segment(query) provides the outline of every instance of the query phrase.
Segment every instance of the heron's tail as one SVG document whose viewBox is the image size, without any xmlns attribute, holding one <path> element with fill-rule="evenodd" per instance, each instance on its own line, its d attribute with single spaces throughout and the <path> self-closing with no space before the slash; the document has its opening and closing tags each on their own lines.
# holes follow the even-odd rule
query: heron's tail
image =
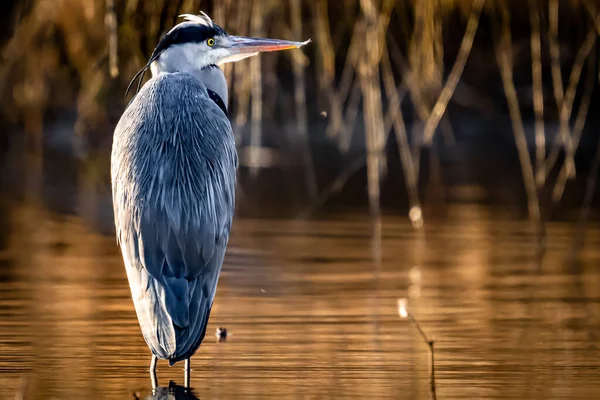
<svg viewBox="0 0 600 400">
<path fill-rule="evenodd" d="M 176 323 L 174 318 L 176 341 L 176 348 L 174 354 L 168 358 L 170 365 L 190 357 L 196 352 L 205 336 L 209 318 L 212 306 L 213 296 L 209 296 L 208 290 L 202 283 L 200 279 L 189 282 L 188 295 L 186 305 L 179 305 L 178 307 L 187 311 L 186 325 Z M 184 318 L 184 314 L 181 310 L 177 318 L 183 323 Z"/>
<path fill-rule="evenodd" d="M 142 296 L 135 296 L 135 305 L 143 335 L 152 353 L 162 359 L 168 359 L 170 365 L 190 357 L 197 351 L 205 335 L 212 304 L 213 298 L 202 284 L 201 279 L 190 280 L 169 278 L 169 283 L 165 284 L 162 279 L 159 281 L 147 276 L 149 280 L 147 288 Z"/>
<path fill-rule="evenodd" d="M 190 290 L 193 283 L 183 278 L 167 277 L 163 277 L 165 296 L 163 300 L 165 308 L 171 318 L 173 323 L 177 328 L 184 329 L 188 327 L 190 318 Z"/>
</svg>

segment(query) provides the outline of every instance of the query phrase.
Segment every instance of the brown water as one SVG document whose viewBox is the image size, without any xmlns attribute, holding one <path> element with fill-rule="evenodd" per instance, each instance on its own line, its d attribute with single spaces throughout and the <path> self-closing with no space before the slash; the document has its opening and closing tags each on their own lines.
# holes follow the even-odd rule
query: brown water
<svg viewBox="0 0 600 400">
<path fill-rule="evenodd" d="M 591 399 L 600 397 L 600 269 L 600 225 L 590 225 L 577 265 L 569 261 L 573 232 L 572 224 L 554 222 L 548 226 L 548 251 L 539 271 L 535 261 L 535 245 L 525 221 L 516 221 L 489 208 L 467 205 L 452 207 L 450 220 L 426 221 L 425 235 L 416 234 L 404 217 L 384 217 L 378 224 L 361 217 L 340 217 L 326 221 L 236 220 L 205 342 L 192 360 L 194 396 L 182 392 L 171 398 L 315 398 L 380 398 L 413 399 L 430 398 L 427 348 L 413 326 L 398 317 L 397 298 L 409 297 L 409 308 L 428 335 L 436 338 L 436 366 L 437 399 Z M 118 249 L 112 236 L 99 234 L 77 217 L 53 214 L 34 207 L 11 205 L 7 220 L 0 224 L 8 235 L 0 253 L 0 398 L 13 399 L 20 392 L 28 399 L 120 399 L 145 398 L 151 393 L 148 371 L 150 355 L 140 333 Z M 168 386 L 170 380 L 183 384 L 182 364 L 169 368 L 163 361 L 158 368 L 159 385 Z M 214 334 L 217 327 L 226 327 L 231 337 L 219 344 Z"/>
</svg>

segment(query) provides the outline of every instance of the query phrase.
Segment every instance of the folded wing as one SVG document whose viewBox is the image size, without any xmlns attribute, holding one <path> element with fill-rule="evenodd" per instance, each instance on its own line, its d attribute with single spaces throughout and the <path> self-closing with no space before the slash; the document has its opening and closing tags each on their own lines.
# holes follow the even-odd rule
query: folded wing
<svg viewBox="0 0 600 400">
<path fill-rule="evenodd" d="M 198 347 L 204 336 L 230 231 L 234 207 L 234 191 L 237 160 L 231 127 L 221 110 L 209 97 L 201 83 L 186 74 L 164 74 L 150 80 L 128 107 L 115 132 L 112 163 L 113 197 L 117 235 L 123 253 L 135 307 L 144 336 L 153 353 L 172 362 L 189 357 Z M 173 98 L 178 98 L 177 109 L 173 108 Z"/>
</svg>

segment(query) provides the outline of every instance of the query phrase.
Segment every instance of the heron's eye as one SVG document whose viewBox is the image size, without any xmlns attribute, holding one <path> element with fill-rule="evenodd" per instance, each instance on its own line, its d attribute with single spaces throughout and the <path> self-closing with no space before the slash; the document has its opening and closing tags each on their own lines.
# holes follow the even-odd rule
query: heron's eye
<svg viewBox="0 0 600 400">
<path fill-rule="evenodd" d="M 209 47 L 213 47 L 215 43 L 215 42 L 214 38 L 210 38 L 207 40 L 207 44 Z"/>
</svg>

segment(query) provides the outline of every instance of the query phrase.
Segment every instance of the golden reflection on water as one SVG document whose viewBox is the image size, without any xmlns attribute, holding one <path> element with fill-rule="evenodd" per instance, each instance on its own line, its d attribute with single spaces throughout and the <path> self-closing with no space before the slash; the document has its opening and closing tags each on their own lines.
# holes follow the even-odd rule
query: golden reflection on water
<svg viewBox="0 0 600 400">
<path fill-rule="evenodd" d="M 567 264 L 573 230 L 569 223 L 553 223 L 548 226 L 548 251 L 539 273 L 535 261 L 535 241 L 530 237 L 527 223 L 511 220 L 486 207 L 476 206 L 454 206 L 451 220 L 427 221 L 424 233 L 416 233 L 404 217 L 386 216 L 378 223 L 352 216 L 324 221 L 236 220 L 205 341 L 192 362 L 192 384 L 197 398 L 429 398 L 427 348 L 413 327 L 397 316 L 397 298 L 408 297 L 410 310 L 429 335 L 436 338 L 437 399 L 488 398 L 541 399 L 600 397 L 600 352 L 598 348 L 600 288 L 600 225 L 589 226 L 578 270 Z M 122 399 L 148 396 L 150 385 L 147 370 L 151 358 L 139 331 L 121 259 L 113 237 L 97 234 L 77 217 L 51 214 L 32 207 L 21 206 L 10 210 L 8 248 L 0 254 L 3 263 L 0 275 L 0 398 L 13 398 L 22 389 L 26 398 L 91 398 Z M 158 368 L 159 385 L 168 386 L 169 380 L 183 383 L 183 364 L 168 368 L 163 361 Z M 214 334 L 218 326 L 228 328 L 228 341 L 219 344 Z M 173 398 L 196 398 L 182 392 Z"/>
</svg>

